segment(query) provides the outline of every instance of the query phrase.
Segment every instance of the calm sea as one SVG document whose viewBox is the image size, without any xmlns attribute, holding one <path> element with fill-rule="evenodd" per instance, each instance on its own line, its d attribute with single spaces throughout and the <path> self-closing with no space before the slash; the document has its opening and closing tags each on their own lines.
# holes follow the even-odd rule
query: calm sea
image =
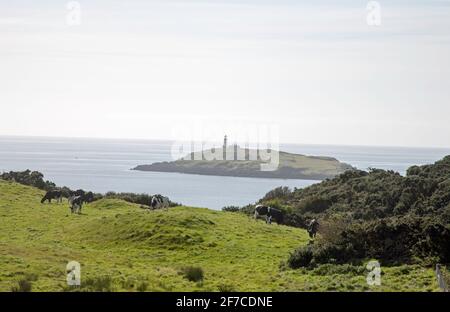
<svg viewBox="0 0 450 312">
<path fill-rule="evenodd" d="M 46 179 L 53 181 L 58 185 L 76 189 L 81 188 L 103 193 L 109 191 L 147 193 L 152 194 L 159 193 L 169 196 L 171 200 L 191 206 L 218 209 L 228 205 L 244 205 L 255 202 L 274 187 L 283 186 L 302 188 L 318 181 L 205 176 L 173 173 L 143 172 L 128 170 L 136 165 L 171 160 L 171 141 L 161 141 L 79 139 L 12 137 L 0 137 L 0 171 L 32 169 L 44 173 Z M 370 167 L 395 170 L 403 174 L 410 165 L 432 163 L 446 155 L 450 155 L 450 149 L 344 146 L 312 145 L 297 145 L 287 144 L 280 147 L 283 151 L 309 155 L 331 156 L 361 169 L 366 169 Z"/>
</svg>

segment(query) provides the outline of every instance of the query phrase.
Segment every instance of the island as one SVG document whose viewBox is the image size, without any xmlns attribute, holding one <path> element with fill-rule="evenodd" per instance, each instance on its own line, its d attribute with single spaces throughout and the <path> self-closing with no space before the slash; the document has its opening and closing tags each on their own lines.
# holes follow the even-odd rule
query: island
<svg viewBox="0 0 450 312">
<path fill-rule="evenodd" d="M 321 180 L 332 178 L 349 170 L 356 169 L 349 164 L 343 163 L 332 157 L 318 156 L 309 156 L 268 149 L 263 151 L 254 149 L 242 148 L 236 145 L 227 146 L 225 137 L 224 147 L 217 149 L 210 149 L 191 153 L 180 159 L 168 162 L 167 161 L 150 164 L 144 164 L 136 166 L 131 170 L 159 172 L 169 172 L 191 174 L 223 176 L 265 178 L 288 179 Z M 216 156 L 213 160 L 211 155 Z"/>
</svg>

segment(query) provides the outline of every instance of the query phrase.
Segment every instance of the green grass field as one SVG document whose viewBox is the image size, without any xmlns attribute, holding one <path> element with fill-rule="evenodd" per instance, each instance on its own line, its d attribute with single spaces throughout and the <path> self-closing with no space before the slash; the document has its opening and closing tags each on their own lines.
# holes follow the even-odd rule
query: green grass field
<svg viewBox="0 0 450 312">
<path fill-rule="evenodd" d="M 164 211 L 147 211 L 136 205 L 119 200 L 101 200 L 84 206 L 82 215 L 71 215 L 66 201 L 62 204 L 39 204 L 43 192 L 34 188 L 0 180 L 0 291 L 9 291 L 23 279 L 31 281 L 33 291 L 101 290 L 122 291 L 346 291 L 438 291 L 433 269 L 405 265 L 400 267 L 382 268 L 382 286 L 367 286 L 364 266 L 336 265 L 323 265 L 314 269 L 290 270 L 281 265 L 293 249 L 308 242 L 307 234 L 303 230 L 286 226 L 268 225 L 261 221 L 256 221 L 242 214 L 222 212 L 199 208 L 177 207 Z M 66 264 L 73 259 L 81 264 L 81 289 L 70 289 L 66 283 Z M 205 273 L 203 281 L 193 282 L 184 277 L 183 269 L 189 266 L 201 267 Z"/>
</svg>

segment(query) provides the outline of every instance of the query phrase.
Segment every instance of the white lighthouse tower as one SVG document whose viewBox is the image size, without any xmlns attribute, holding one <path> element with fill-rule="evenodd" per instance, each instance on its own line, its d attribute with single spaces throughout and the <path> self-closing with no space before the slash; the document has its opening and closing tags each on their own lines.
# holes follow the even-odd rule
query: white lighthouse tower
<svg viewBox="0 0 450 312">
<path fill-rule="evenodd" d="M 226 160 L 227 150 L 227 135 L 224 136 L 223 147 L 223 156 L 222 154 L 223 158 L 221 159 Z"/>
</svg>

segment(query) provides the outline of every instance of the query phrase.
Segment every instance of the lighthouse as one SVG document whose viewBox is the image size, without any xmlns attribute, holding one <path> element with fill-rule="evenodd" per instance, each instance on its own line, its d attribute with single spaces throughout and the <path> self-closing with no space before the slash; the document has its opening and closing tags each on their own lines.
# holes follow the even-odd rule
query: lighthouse
<svg viewBox="0 0 450 312">
<path fill-rule="evenodd" d="M 224 136 L 223 147 L 223 156 L 222 154 L 223 158 L 221 159 L 226 160 L 227 143 L 227 135 Z"/>
</svg>

